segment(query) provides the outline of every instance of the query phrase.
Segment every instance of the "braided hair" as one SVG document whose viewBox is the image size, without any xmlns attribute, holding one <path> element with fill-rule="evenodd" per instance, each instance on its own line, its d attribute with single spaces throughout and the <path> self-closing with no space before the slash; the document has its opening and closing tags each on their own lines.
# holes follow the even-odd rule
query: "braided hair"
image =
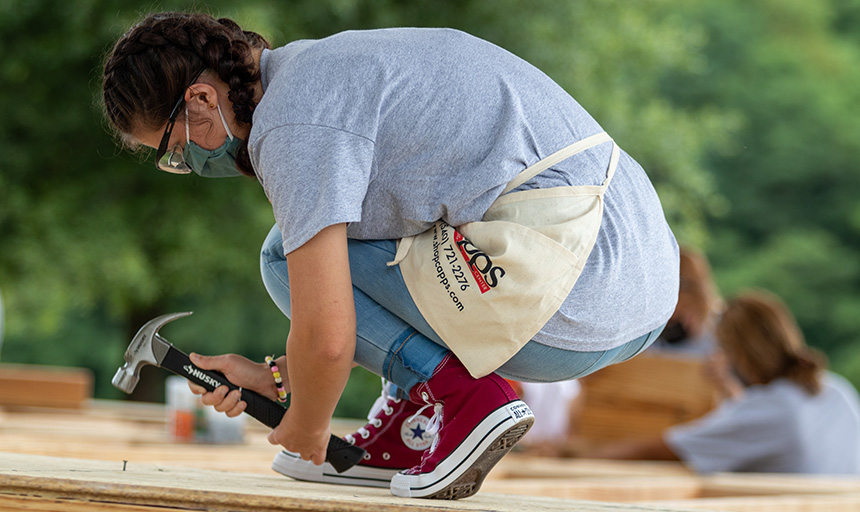
<svg viewBox="0 0 860 512">
<path fill-rule="evenodd" d="M 226 18 L 216 19 L 205 14 L 168 12 L 152 14 L 134 26 L 119 39 L 105 60 L 103 82 L 103 97 L 105 114 L 121 142 L 130 149 L 135 149 L 140 145 L 131 135 L 142 130 L 156 130 L 167 122 L 172 108 L 177 99 L 183 96 L 188 85 L 201 70 L 209 69 L 229 86 L 228 98 L 232 104 L 236 122 L 251 125 L 256 103 L 254 99 L 255 85 L 261 76 L 252 56 L 252 49 L 270 48 L 269 43 L 257 33 L 242 30 L 234 21 Z M 254 176 L 245 140 L 236 157 L 237 166 L 243 174 Z"/>
</svg>

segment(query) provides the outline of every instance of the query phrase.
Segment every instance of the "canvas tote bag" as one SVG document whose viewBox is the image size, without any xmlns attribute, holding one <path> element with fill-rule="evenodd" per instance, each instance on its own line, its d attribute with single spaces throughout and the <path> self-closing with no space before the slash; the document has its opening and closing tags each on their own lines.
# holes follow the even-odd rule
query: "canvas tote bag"
<svg viewBox="0 0 860 512">
<path fill-rule="evenodd" d="M 480 221 L 467 223 L 455 228 L 439 220 L 431 229 L 418 235 L 398 240 L 396 257 L 389 265 L 399 264 L 406 285 L 417 307 L 429 324 L 475 378 L 487 375 L 502 365 L 530 340 L 560 307 L 579 277 L 596 240 L 603 214 L 603 196 L 615 170 L 621 150 L 606 133 L 599 133 L 570 145 L 527 168 L 510 182 Z M 574 155 L 605 142 L 613 144 L 605 181 L 600 186 L 569 186 L 510 192 L 544 170 Z"/>
</svg>

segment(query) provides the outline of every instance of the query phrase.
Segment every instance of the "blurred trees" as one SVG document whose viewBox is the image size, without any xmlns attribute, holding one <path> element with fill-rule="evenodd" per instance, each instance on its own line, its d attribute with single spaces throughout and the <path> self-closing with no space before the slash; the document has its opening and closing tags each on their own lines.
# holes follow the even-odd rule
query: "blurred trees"
<svg viewBox="0 0 860 512">
<path fill-rule="evenodd" d="M 801 0 L 746 2 L 734 1 L 688 3 L 685 14 L 700 25 L 707 43 L 702 46 L 703 66 L 698 74 L 670 75 L 670 93 L 678 106 L 695 108 L 704 104 L 729 106 L 741 115 L 742 127 L 733 136 L 733 150 L 708 156 L 707 166 L 730 207 L 725 214 L 712 219 L 708 250 L 725 293 L 753 285 L 767 288 L 784 297 L 800 322 L 809 342 L 829 352 L 834 367 L 860 384 L 860 352 L 855 347 L 860 331 L 860 168 L 860 41 L 857 36 L 860 25 L 860 2 L 808 2 Z"/>
<path fill-rule="evenodd" d="M 400 26 L 451 26 L 487 39 L 534 63 L 566 88 L 649 171 L 680 242 L 702 248 L 712 257 L 718 280 L 726 294 L 751 285 L 764 286 L 784 296 L 797 315 L 811 343 L 827 350 L 843 372 L 860 384 L 860 355 L 851 349 L 860 325 L 860 236 L 858 104 L 860 1 L 769 0 L 764 2 L 655 0 L 650 2 L 549 0 L 513 1 L 303 0 L 245 3 L 212 0 L 203 4 L 215 15 L 231 17 L 280 45 L 295 39 L 323 37 L 339 30 Z M 132 333 L 152 316 L 177 310 L 198 310 L 195 315 L 165 328 L 165 335 L 184 349 L 210 353 L 236 351 L 253 358 L 282 351 L 289 323 L 269 300 L 258 276 L 258 248 L 274 219 L 260 186 L 248 179 L 205 180 L 194 175 L 179 178 L 154 170 L 151 154 L 131 155 L 118 150 L 105 128 L 98 105 L 102 56 L 152 3 L 126 0 L 83 0 L 61 3 L 45 0 L 0 1 L 0 109 L 5 115 L 0 127 L 0 283 L 6 304 L 7 332 L 2 361 L 89 366 L 97 373 L 97 396 L 119 397 L 109 383 Z M 338 414 L 361 416 L 378 389 L 374 376 L 356 371 L 356 384 L 350 386 Z M 201 2 L 161 1 L 159 10 L 200 8 Z"/>
</svg>

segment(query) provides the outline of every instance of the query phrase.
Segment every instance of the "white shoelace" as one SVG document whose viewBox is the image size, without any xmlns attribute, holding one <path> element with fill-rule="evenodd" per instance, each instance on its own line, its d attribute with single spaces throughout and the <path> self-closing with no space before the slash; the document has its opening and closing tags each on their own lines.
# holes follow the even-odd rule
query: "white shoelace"
<svg viewBox="0 0 860 512">
<path fill-rule="evenodd" d="M 369 424 L 376 428 L 382 427 L 382 419 L 377 417 L 382 411 L 388 416 L 392 416 L 394 409 L 387 404 L 390 399 L 395 403 L 399 403 L 401 399 L 391 395 L 390 391 L 391 387 L 391 383 L 383 378 L 382 381 L 383 388 L 380 396 L 375 401 L 367 417 Z M 364 425 L 356 431 L 362 439 L 367 439 L 371 433 Z M 353 434 L 344 435 L 344 439 L 351 444 L 355 444 L 356 440 Z"/>
<path fill-rule="evenodd" d="M 438 440 L 438 436 L 436 435 L 441 427 L 443 414 L 443 407 L 441 403 L 430 403 L 425 400 L 425 405 L 421 407 L 418 411 L 407 419 L 407 423 L 411 423 L 429 407 L 433 407 L 434 411 L 425 430 L 426 433 L 433 436 L 433 440 L 429 449 L 431 454 L 436 448 Z"/>
</svg>

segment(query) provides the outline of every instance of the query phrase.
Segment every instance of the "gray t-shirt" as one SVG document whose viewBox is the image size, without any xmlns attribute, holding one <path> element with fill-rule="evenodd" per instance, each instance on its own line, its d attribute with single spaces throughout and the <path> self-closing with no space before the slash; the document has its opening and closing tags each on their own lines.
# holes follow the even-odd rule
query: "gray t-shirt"
<svg viewBox="0 0 860 512">
<path fill-rule="evenodd" d="M 479 220 L 507 183 L 527 166 L 572 143 L 603 130 L 581 106 L 547 76 L 523 60 L 490 43 L 453 29 L 401 29 L 343 32 L 321 40 L 300 40 L 261 55 L 263 97 L 255 111 L 249 146 L 251 158 L 283 235 L 285 254 L 296 249 L 325 227 L 348 222 L 347 236 L 360 239 L 395 239 L 424 232 L 439 218 L 454 226 Z M 535 337 L 536 342 L 573 350 L 598 351 L 619 346 L 662 325 L 672 313 L 677 297 L 678 271 L 677 245 L 664 217 L 658 197 L 643 169 L 624 152 L 606 196 L 604 217 L 597 243 L 577 284 L 559 311 Z M 607 143 L 555 165 L 520 188 L 600 184 L 605 178 L 611 144 Z"/>
<path fill-rule="evenodd" d="M 811 395 L 791 380 L 779 379 L 769 384 L 749 387 L 743 398 L 736 401 L 727 401 L 703 418 L 670 429 L 663 435 L 667 445 L 688 465 L 698 472 L 763 472 L 829 474 L 860 474 L 860 404 L 856 390 L 844 378 L 828 372 L 824 376 L 822 390 L 819 394 Z"/>
</svg>

